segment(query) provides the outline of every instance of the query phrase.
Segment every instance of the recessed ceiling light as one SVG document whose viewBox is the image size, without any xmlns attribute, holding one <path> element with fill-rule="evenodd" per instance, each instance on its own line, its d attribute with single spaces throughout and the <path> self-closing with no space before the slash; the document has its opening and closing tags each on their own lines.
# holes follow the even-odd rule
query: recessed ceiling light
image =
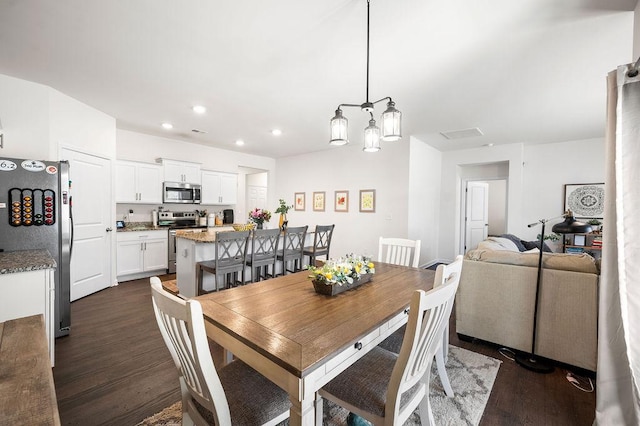
<svg viewBox="0 0 640 426">
<path fill-rule="evenodd" d="M 282 133 L 283 132 L 279 129 L 272 129 L 271 131 L 272 135 L 277 136 L 281 135 Z"/>
<path fill-rule="evenodd" d="M 206 107 L 200 105 L 196 105 L 192 107 L 192 109 L 195 113 L 200 114 L 204 114 L 206 111 Z"/>
<path fill-rule="evenodd" d="M 166 122 L 161 124 L 163 128 L 168 130 L 173 128 L 173 125 L 170 123 Z"/>
<path fill-rule="evenodd" d="M 239 146 L 240 146 L 244 145 L 244 141 L 240 139 L 239 139 L 235 141 L 235 144 Z"/>
</svg>

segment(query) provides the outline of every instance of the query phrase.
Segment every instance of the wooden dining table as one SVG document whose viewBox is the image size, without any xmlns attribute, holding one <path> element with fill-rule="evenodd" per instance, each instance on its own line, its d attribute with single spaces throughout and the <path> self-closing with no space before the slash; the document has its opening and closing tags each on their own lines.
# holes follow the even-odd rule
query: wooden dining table
<svg viewBox="0 0 640 426">
<path fill-rule="evenodd" d="M 427 290 L 433 287 L 435 271 L 380 263 L 376 263 L 376 272 L 370 282 L 335 296 L 317 294 L 309 277 L 309 271 L 305 271 L 197 297 L 202 306 L 207 336 L 289 393 L 291 402 L 290 425 L 303 425 L 322 424 L 322 420 L 316 418 L 316 391 L 407 322 L 410 299 L 415 290 Z"/>
</svg>

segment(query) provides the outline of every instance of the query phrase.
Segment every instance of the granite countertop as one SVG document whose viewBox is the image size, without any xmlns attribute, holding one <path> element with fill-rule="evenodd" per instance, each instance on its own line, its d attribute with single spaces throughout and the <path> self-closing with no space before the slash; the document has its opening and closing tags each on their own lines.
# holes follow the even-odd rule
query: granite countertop
<svg viewBox="0 0 640 426">
<path fill-rule="evenodd" d="M 229 226 L 220 226 L 216 227 L 203 229 L 180 229 L 176 231 L 176 237 L 191 240 L 200 243 L 211 243 L 215 242 L 215 237 L 217 232 L 234 231 L 233 227 Z"/>
<path fill-rule="evenodd" d="M 54 268 L 57 266 L 54 259 L 47 250 L 25 250 L 21 251 L 0 252 L 0 274 L 7 274 Z"/>
<path fill-rule="evenodd" d="M 162 230 L 166 230 L 169 228 L 166 226 L 153 226 L 152 222 L 126 222 L 126 226 L 123 228 L 118 228 L 116 232 L 128 232 L 149 231 Z"/>
</svg>

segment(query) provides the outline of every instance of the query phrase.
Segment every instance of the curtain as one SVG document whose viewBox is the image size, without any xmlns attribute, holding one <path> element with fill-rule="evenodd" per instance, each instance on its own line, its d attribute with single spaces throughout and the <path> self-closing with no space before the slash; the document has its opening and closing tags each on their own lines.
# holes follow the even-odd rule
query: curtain
<svg viewBox="0 0 640 426">
<path fill-rule="evenodd" d="M 603 228 L 604 235 L 600 286 L 596 412 L 595 425 L 640 425 L 640 185 L 640 75 L 633 77 L 629 75 L 634 65 L 623 65 L 608 74 L 607 134 L 606 143 L 605 214 Z"/>
</svg>

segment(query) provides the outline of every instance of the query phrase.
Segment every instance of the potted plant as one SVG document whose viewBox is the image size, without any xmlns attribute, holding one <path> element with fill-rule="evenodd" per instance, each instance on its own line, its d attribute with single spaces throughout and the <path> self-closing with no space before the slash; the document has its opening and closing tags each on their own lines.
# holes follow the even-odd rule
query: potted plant
<svg viewBox="0 0 640 426">
<path fill-rule="evenodd" d="M 206 226 L 207 224 L 207 211 L 206 209 L 204 210 L 196 210 L 196 214 L 197 214 L 199 218 L 199 222 L 198 222 L 200 226 Z"/>
<path fill-rule="evenodd" d="M 269 221 L 271 217 L 271 213 L 267 210 L 255 208 L 249 212 L 249 219 L 256 224 L 256 229 L 263 229 L 263 223 Z"/>
<path fill-rule="evenodd" d="M 596 219 L 592 219 L 587 222 L 587 223 L 592 226 L 592 232 L 596 233 L 600 233 L 601 231 L 601 227 L 602 223 L 600 220 Z"/>
<path fill-rule="evenodd" d="M 287 205 L 284 199 L 279 199 L 279 205 L 275 212 L 280 214 L 279 225 L 280 228 L 283 229 L 284 224 L 287 220 L 287 214 L 290 209 L 293 208 L 293 205 Z"/>
<path fill-rule="evenodd" d="M 321 266 L 315 266 L 309 265 L 308 269 L 311 273 L 309 276 L 312 280 L 316 292 L 322 294 L 331 295 L 335 295 L 370 281 L 371 277 L 375 272 L 375 266 L 371 259 L 365 256 L 356 256 L 349 254 L 344 258 L 334 259 L 330 259 Z"/>
</svg>

